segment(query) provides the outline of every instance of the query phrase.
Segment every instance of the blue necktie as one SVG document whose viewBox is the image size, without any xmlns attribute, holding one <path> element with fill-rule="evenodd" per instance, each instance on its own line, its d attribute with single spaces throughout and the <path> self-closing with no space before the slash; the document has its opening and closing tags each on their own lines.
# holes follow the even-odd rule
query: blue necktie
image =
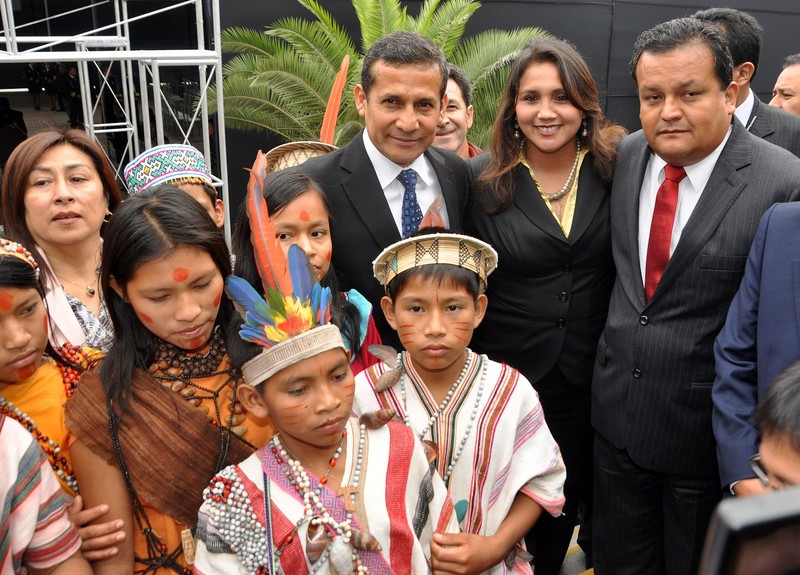
<svg viewBox="0 0 800 575">
<path fill-rule="evenodd" d="M 405 238 L 416 232 L 423 218 L 423 215 L 416 196 L 416 189 L 417 173 L 412 169 L 403 169 L 397 177 L 397 178 L 403 185 L 405 189 L 402 206 L 402 237 Z"/>
</svg>

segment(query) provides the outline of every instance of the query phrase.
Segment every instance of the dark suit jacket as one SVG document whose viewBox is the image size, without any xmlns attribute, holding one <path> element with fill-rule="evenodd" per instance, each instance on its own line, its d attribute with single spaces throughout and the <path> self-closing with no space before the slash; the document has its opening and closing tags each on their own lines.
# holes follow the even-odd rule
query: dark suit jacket
<svg viewBox="0 0 800 575">
<path fill-rule="evenodd" d="M 467 226 L 470 233 L 488 242 L 499 252 L 499 266 L 488 281 L 488 312 L 473 339 L 473 349 L 516 367 L 534 384 L 557 364 L 566 378 L 576 386 L 586 388 L 590 385 L 598 337 L 605 322 L 614 274 L 609 216 L 609 191 L 597 180 L 591 165 L 591 155 L 584 159 L 579 176 L 579 191 L 570 237 L 566 238 L 542 199 L 526 168 L 518 164 L 514 174 L 514 200 L 508 208 L 499 214 L 487 214 L 483 207 L 496 205 L 488 190 L 477 185 L 477 179 L 488 161 L 488 153 L 469 160 L 468 164 L 474 197 Z"/>
<path fill-rule="evenodd" d="M 297 168 L 317 181 L 324 188 L 331 211 L 333 251 L 332 262 L 344 289 L 356 289 L 372 303 L 375 322 L 383 342 L 399 347 L 399 339 L 385 320 L 379 302 L 385 290 L 373 276 L 372 262 L 382 250 L 401 238 L 363 143 L 361 132 L 350 143 L 336 151 L 307 161 Z M 433 167 L 442 190 L 451 229 L 456 232 L 463 232 L 463 219 L 467 206 L 468 195 L 465 164 L 462 159 L 453 153 L 432 147 L 425 154 Z"/>
<path fill-rule="evenodd" d="M 714 168 L 697 205 L 682 232 L 681 238 L 650 301 L 645 303 L 638 245 L 638 220 L 640 188 L 651 151 L 641 130 L 627 137 L 621 143 L 611 196 L 612 242 L 617 274 L 605 328 L 599 343 L 593 381 L 592 421 L 596 431 L 619 449 L 626 449 L 633 462 L 649 470 L 693 477 L 714 478 L 717 473 L 715 446 L 711 424 L 711 387 L 714 380 L 713 343 L 724 322 L 728 308 L 744 272 L 745 262 L 761 216 L 774 202 L 794 200 L 800 197 L 800 161 L 789 153 L 747 133 L 735 118 L 732 132 Z"/>
<path fill-rule="evenodd" d="M 743 280 L 729 310 L 726 322 L 715 343 L 716 377 L 712 393 L 714 406 L 713 423 L 722 486 L 754 476 L 747 458 L 757 452 L 759 433 L 749 422 L 759 401 L 774 378 L 800 357 L 800 233 L 800 203 L 776 204 L 767 211 L 762 219 L 750 252 Z"/>
<path fill-rule="evenodd" d="M 747 124 L 750 133 L 791 152 L 796 156 L 800 157 L 800 116 L 788 113 L 780 109 L 772 107 L 764 103 L 754 94 L 755 99 L 754 106 Z"/>
</svg>

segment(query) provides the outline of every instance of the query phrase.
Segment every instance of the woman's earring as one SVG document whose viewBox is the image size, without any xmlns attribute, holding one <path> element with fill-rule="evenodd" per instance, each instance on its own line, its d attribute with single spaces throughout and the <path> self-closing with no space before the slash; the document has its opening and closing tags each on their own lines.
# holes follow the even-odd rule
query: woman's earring
<svg viewBox="0 0 800 575">
<path fill-rule="evenodd" d="M 588 137 L 587 120 L 584 118 L 582 122 L 582 129 L 583 127 L 581 134 L 582 138 L 585 139 Z"/>
<path fill-rule="evenodd" d="M 521 140 L 521 135 L 518 122 L 515 121 L 514 126 L 514 136 L 517 140 Z"/>
<path fill-rule="evenodd" d="M 105 215 L 103 221 L 104 224 L 106 224 L 110 221 L 112 214 L 109 210 Z"/>
</svg>

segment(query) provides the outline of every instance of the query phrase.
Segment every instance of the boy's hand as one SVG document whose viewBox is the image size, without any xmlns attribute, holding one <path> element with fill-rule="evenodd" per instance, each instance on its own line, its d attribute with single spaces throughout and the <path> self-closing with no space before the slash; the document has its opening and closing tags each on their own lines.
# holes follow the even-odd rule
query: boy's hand
<svg viewBox="0 0 800 575">
<path fill-rule="evenodd" d="M 78 528 L 82 542 L 81 551 L 84 558 L 89 561 L 96 561 L 111 557 L 118 553 L 117 544 L 125 538 L 125 534 L 123 530 L 123 522 L 120 520 L 92 525 L 90 523 L 108 513 L 109 509 L 108 505 L 100 505 L 87 509 L 83 509 L 83 500 L 79 494 L 67 510 L 69 518 Z"/>
<path fill-rule="evenodd" d="M 435 533 L 431 545 L 431 565 L 435 575 L 445 574 L 464 575 L 470 575 L 483 572 L 498 564 L 503 559 L 496 554 L 503 551 L 501 546 L 492 541 L 493 537 L 486 537 L 468 533 L 448 534 Z"/>
</svg>

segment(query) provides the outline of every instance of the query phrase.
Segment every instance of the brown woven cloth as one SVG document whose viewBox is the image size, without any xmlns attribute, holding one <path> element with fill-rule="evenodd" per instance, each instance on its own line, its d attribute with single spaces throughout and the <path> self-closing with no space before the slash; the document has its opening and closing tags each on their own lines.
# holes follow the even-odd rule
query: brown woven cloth
<svg viewBox="0 0 800 575">
<path fill-rule="evenodd" d="M 189 526 L 194 526 L 202 499 L 202 493 L 215 473 L 220 447 L 220 428 L 213 426 L 205 415 L 177 395 L 154 381 L 151 376 L 137 370 L 134 374 L 129 406 L 117 428 L 121 448 L 133 486 L 142 502 Z M 118 468 L 118 462 L 111 439 L 106 396 L 100 380 L 99 369 L 83 373 L 78 389 L 66 406 L 66 424 L 72 434 L 97 455 Z M 253 452 L 253 447 L 232 433 L 224 466 L 241 462 Z"/>
</svg>

